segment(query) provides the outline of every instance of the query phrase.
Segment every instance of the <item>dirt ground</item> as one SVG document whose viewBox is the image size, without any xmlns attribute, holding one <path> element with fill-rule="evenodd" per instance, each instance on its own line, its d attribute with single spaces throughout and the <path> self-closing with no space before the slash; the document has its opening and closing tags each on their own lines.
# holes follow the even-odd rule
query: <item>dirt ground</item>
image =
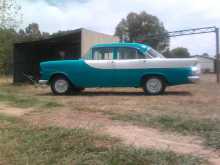
<svg viewBox="0 0 220 165">
<path fill-rule="evenodd" d="M 169 115 L 177 114 L 180 116 L 189 117 L 195 119 L 212 119 L 210 120 L 220 119 L 220 85 L 216 85 L 214 75 L 203 75 L 200 84 L 190 85 L 186 85 L 174 87 L 169 87 L 164 95 L 158 96 L 144 96 L 142 89 L 125 88 L 91 89 L 85 90 L 83 93 L 69 96 L 53 96 L 49 88 L 47 87 L 43 88 L 39 87 L 37 88 L 27 85 L 14 87 L 18 91 L 28 95 L 54 100 L 64 106 L 62 106 L 49 111 L 26 109 L 13 108 L 2 104 L 0 106 L 0 113 L 7 113 L 10 115 L 14 115 L 25 119 L 36 125 L 44 126 L 53 125 L 68 128 L 76 128 L 80 127 L 94 130 L 98 133 L 111 135 L 110 136 L 119 138 L 126 144 L 138 147 L 153 148 L 165 150 L 170 150 L 179 153 L 186 154 L 190 154 L 203 157 L 209 159 L 210 163 L 216 165 L 220 164 L 220 152 L 203 145 L 203 139 L 196 136 L 184 136 L 177 133 L 163 132 L 157 129 L 138 126 L 127 122 L 117 121 L 111 120 L 108 114 L 114 113 L 117 114 L 125 114 L 129 113 L 140 114 L 149 114 L 152 116 L 157 116 L 162 114 Z"/>
<path fill-rule="evenodd" d="M 220 85 L 216 84 L 214 75 L 206 75 L 202 76 L 202 80 L 199 84 L 191 85 L 185 85 L 173 87 L 168 87 L 165 94 L 160 96 L 144 96 L 142 89 L 128 88 L 114 88 L 92 89 L 86 89 L 83 93 L 75 95 L 65 96 L 56 96 L 52 95 L 49 87 L 43 88 L 34 88 L 33 86 L 29 86 L 17 87 L 22 92 L 43 98 L 48 99 L 56 100 L 58 103 L 62 103 L 69 110 L 79 111 L 100 112 L 104 112 L 125 113 L 129 112 L 140 113 L 148 113 L 152 115 L 170 114 L 175 113 L 186 116 L 188 115 L 192 117 L 199 118 L 220 119 Z"/>
</svg>

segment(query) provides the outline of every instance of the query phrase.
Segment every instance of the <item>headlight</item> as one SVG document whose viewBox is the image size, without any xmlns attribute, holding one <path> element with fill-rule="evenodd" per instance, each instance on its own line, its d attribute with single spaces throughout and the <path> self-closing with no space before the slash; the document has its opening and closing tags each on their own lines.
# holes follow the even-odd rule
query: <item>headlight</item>
<svg viewBox="0 0 220 165">
<path fill-rule="evenodd" d="M 201 73 L 200 66 L 198 65 L 191 67 L 192 73 L 193 76 L 198 75 Z"/>
</svg>

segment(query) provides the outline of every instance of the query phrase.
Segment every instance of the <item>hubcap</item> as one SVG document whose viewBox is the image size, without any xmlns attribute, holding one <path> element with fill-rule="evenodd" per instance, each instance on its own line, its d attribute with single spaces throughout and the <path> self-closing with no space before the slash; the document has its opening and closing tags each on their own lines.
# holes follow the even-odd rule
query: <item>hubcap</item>
<svg viewBox="0 0 220 165">
<path fill-rule="evenodd" d="M 61 80 L 57 80 L 54 85 L 55 90 L 59 93 L 65 93 L 68 89 L 68 82 L 66 80 L 60 79 Z"/>
<path fill-rule="evenodd" d="M 155 94 L 160 92 L 162 88 L 162 84 L 161 80 L 160 80 L 156 78 L 151 78 L 153 79 L 149 79 L 146 83 L 146 87 L 149 92 L 150 93 Z"/>
</svg>

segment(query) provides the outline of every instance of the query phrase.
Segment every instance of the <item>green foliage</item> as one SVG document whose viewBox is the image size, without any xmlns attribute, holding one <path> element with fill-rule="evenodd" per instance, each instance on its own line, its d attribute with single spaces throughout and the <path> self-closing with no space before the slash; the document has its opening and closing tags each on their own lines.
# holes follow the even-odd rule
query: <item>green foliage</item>
<svg viewBox="0 0 220 165">
<path fill-rule="evenodd" d="M 163 51 L 169 47 L 169 39 L 167 35 L 167 32 L 163 25 L 159 20 L 157 17 L 151 15 L 146 13 L 147 12 L 141 12 L 140 14 L 132 12 L 133 13 L 129 13 L 126 19 L 122 19 L 120 23 L 118 24 L 116 28 L 115 35 L 119 37 L 122 40 L 126 40 L 130 42 L 137 42 L 141 41 L 149 45 L 158 50 Z M 148 37 L 151 36 L 156 36 L 160 35 L 163 34 L 162 36 L 158 37 Z"/>
<path fill-rule="evenodd" d="M 200 56 L 206 57 L 210 57 L 211 56 L 207 53 L 204 53 Z"/>
<path fill-rule="evenodd" d="M 16 30 L 10 29 L 1 29 L 0 27 L 0 74 L 7 74 L 11 72 L 12 72 L 12 60 L 13 48 L 13 44 L 16 40 L 17 35 L 15 31 Z"/>
<path fill-rule="evenodd" d="M 25 29 L 26 30 L 20 29 L 18 33 L 14 29 L 0 28 L 0 74 L 11 74 L 13 69 L 12 66 L 13 61 L 12 55 L 13 57 L 13 45 L 16 41 L 17 42 L 34 41 L 35 40 L 47 38 L 49 35 L 49 33 L 43 32 L 40 31 L 39 26 L 37 23 L 31 23 L 33 24 L 29 24 Z"/>
<path fill-rule="evenodd" d="M 16 38 L 16 33 L 14 29 L 16 29 L 21 22 L 21 15 L 20 11 L 21 7 L 18 5 L 16 0 L 0 0 L 0 74 L 6 74 L 12 71 L 12 58 L 13 44 Z"/>
<path fill-rule="evenodd" d="M 64 165 L 68 164 L 85 165 L 152 165 L 156 164 L 160 165 L 177 164 L 191 165 L 202 164 L 204 161 L 198 158 L 188 155 L 180 155 L 167 151 L 161 151 L 142 149 L 136 149 L 132 147 L 128 147 L 121 144 L 119 140 L 105 136 L 97 135 L 90 131 L 83 129 L 68 129 L 51 127 L 47 128 L 43 128 L 35 127 L 21 120 L 0 115 L 0 161 L 11 165 L 15 164 L 18 165 L 30 164 L 34 165 L 43 164 Z"/>
<path fill-rule="evenodd" d="M 59 30 L 59 31 L 52 34 L 50 35 L 53 37 L 57 37 L 65 35 L 70 34 L 74 31 L 70 30 L 63 31 Z"/>
<path fill-rule="evenodd" d="M 176 48 L 172 50 L 171 51 L 170 53 L 171 57 L 176 58 L 189 58 L 190 56 L 190 54 L 187 48 L 179 47 L 177 48 Z"/>
<path fill-rule="evenodd" d="M 0 0 L 0 28 L 3 29 L 13 29 L 17 28 L 20 23 L 21 23 L 22 17 L 20 12 L 21 8 L 17 3 L 17 1 L 15 0 Z"/>
<path fill-rule="evenodd" d="M 41 32 L 38 24 L 36 23 L 32 23 L 28 25 L 24 30 L 22 29 L 20 29 L 18 33 L 19 41 L 19 42 L 26 41 L 24 42 L 28 41 L 32 41 L 41 39 L 45 39 L 45 38 L 49 37 L 50 34 L 45 32 Z"/>
</svg>

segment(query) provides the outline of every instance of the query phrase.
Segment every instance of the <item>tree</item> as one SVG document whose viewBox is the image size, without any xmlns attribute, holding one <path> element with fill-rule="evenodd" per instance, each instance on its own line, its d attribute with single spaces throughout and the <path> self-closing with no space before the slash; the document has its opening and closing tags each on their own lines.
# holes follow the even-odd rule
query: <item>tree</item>
<svg viewBox="0 0 220 165">
<path fill-rule="evenodd" d="M 164 51 L 161 53 L 167 58 L 172 58 L 172 56 L 169 48 Z"/>
<path fill-rule="evenodd" d="M 12 71 L 9 69 L 13 67 L 11 67 L 12 63 L 12 58 L 13 44 L 15 41 L 17 37 L 16 31 L 13 29 L 16 29 L 21 22 L 20 6 L 16 3 L 16 0 L 0 0 L 0 73 L 2 73 L 6 74 Z"/>
<path fill-rule="evenodd" d="M 32 23 L 25 28 L 25 30 L 21 29 L 17 32 L 14 29 L 0 28 L 0 73 L 3 74 L 7 74 L 12 73 L 12 61 L 13 49 L 13 45 L 15 42 L 30 41 L 31 41 L 48 37 L 49 35 L 49 33 L 41 32 L 37 23 Z"/>
<path fill-rule="evenodd" d="M 169 47 L 169 37 L 167 36 L 167 32 L 163 25 L 156 16 L 153 16 L 145 12 L 141 12 L 140 14 L 132 12 L 133 13 L 129 13 L 126 19 L 122 19 L 117 26 L 115 31 L 115 35 L 119 37 L 121 41 L 125 40 L 131 42 L 142 42 L 151 46 L 156 49 L 160 51 L 163 51 Z"/>
<path fill-rule="evenodd" d="M 22 20 L 22 16 L 20 12 L 21 8 L 17 3 L 16 0 L 0 0 L 0 28 L 3 29 L 13 29 L 17 28 L 19 24 L 20 24 Z"/>
<path fill-rule="evenodd" d="M 31 41 L 47 38 L 50 34 L 45 32 L 41 32 L 38 24 L 36 23 L 32 23 L 28 25 L 25 29 L 26 30 L 20 29 L 18 33 L 19 41 Z"/>
<path fill-rule="evenodd" d="M 50 35 L 53 37 L 57 37 L 65 35 L 70 34 L 74 31 L 70 30 L 69 30 L 63 31 L 60 30 Z"/>
<path fill-rule="evenodd" d="M 206 57 L 210 57 L 208 53 L 204 53 L 200 56 Z"/>
<path fill-rule="evenodd" d="M 30 37 L 36 38 L 40 38 L 41 37 L 41 33 L 39 29 L 39 25 L 36 23 L 31 23 L 33 24 L 29 24 L 25 29 L 26 35 Z"/>
<path fill-rule="evenodd" d="M 16 40 L 17 36 L 16 31 L 12 29 L 0 29 L 0 61 L 0 73 L 3 74 L 8 74 L 12 72 L 12 60 L 13 48 L 13 44 Z"/>
<path fill-rule="evenodd" d="M 179 47 L 176 48 L 172 50 L 171 51 L 170 53 L 171 57 L 176 58 L 189 58 L 190 56 L 190 54 L 187 48 Z"/>
</svg>

